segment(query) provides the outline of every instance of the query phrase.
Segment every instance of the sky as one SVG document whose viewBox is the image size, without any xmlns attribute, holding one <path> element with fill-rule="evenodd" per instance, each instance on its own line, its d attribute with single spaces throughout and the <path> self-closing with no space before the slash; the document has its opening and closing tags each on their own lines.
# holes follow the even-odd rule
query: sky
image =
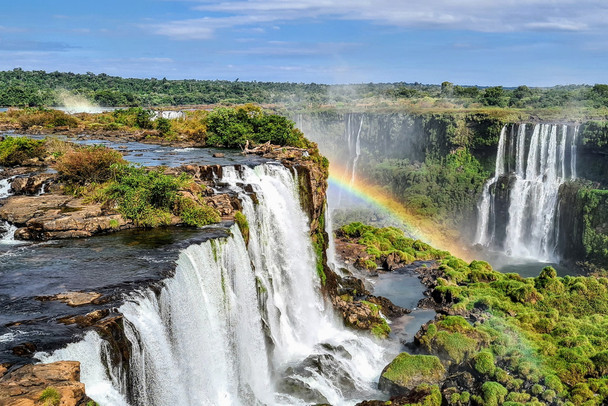
<svg viewBox="0 0 608 406">
<path fill-rule="evenodd" d="M 22 69 L 84 73 L 89 72 L 140 78 L 195 79 L 319 83 L 415 82 L 437 84 L 447 81 L 463 85 L 543 86 L 606 83 L 608 70 L 608 0 L 228 0 L 217 2 L 202 0 L 52 0 L 2 0 L 0 11 L 0 70 Z"/>
</svg>

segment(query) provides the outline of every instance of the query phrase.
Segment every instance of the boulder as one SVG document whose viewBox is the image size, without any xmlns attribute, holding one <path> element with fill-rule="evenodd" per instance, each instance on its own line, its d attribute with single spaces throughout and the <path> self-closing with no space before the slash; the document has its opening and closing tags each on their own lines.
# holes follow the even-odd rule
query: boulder
<svg viewBox="0 0 608 406">
<path fill-rule="evenodd" d="M 379 382 L 379 389 L 388 393 L 393 396 L 406 395 L 419 385 L 424 384 L 434 385 L 438 384 L 444 380 L 446 376 L 446 371 L 438 357 L 429 355 L 411 355 L 407 353 L 401 353 L 388 365 L 383 369 Z"/>
</svg>

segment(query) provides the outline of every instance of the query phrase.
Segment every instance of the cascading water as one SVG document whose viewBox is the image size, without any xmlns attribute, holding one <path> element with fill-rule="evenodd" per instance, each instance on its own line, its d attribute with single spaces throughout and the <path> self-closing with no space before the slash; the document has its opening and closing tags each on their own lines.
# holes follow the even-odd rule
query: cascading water
<svg viewBox="0 0 608 406">
<path fill-rule="evenodd" d="M 356 117 L 353 116 L 353 114 L 348 114 L 347 117 L 346 130 L 350 154 L 353 158 L 351 164 L 349 161 L 349 165 L 351 173 L 350 179 L 352 184 L 356 179 L 356 166 L 360 156 L 361 151 L 360 144 L 360 139 L 363 123 L 363 115 L 360 116 L 358 126 L 356 123 Z"/>
<path fill-rule="evenodd" d="M 232 236 L 191 246 L 180 253 L 174 277 L 168 279 L 159 294 L 147 290 L 120 307 L 125 319 L 125 331 L 132 345 L 129 382 L 115 370 L 112 376 L 99 374 L 104 349 L 96 333 L 89 333 L 85 339 L 49 356 L 40 356 L 47 362 L 62 359 L 75 359 L 83 362 L 81 377 L 92 397 L 102 405 L 230 405 L 279 404 L 292 405 L 316 403 L 353 404 L 355 400 L 376 396 L 375 383 L 385 362 L 385 349 L 372 340 L 344 329 L 326 304 L 318 288 L 320 282 L 316 273 L 315 256 L 310 239 L 308 221 L 300 206 L 294 174 L 282 166 L 267 164 L 254 168 L 224 168 L 222 182 L 239 194 L 250 229 L 248 246 L 236 226 L 231 227 Z M 243 189 L 244 184 L 252 186 L 257 198 L 255 202 Z M 111 384 L 107 397 L 102 391 Z"/>
<path fill-rule="evenodd" d="M 4 221 L 0 221 L 0 245 L 13 244 L 17 243 L 14 238 L 15 231 L 17 230 L 17 227 L 9 223 Z M 0 180 L 0 199 L 3 199 L 11 195 L 11 182 L 14 177 L 4 179 Z"/>
<path fill-rule="evenodd" d="M 559 254 L 556 250 L 557 242 L 557 222 L 559 203 L 559 187 L 564 181 L 576 178 L 576 148 L 578 133 L 578 126 L 547 124 L 536 124 L 531 127 L 525 124 L 512 126 L 508 136 L 506 126 L 501 132 L 497 154 L 495 174 L 485 185 L 478 206 L 478 219 L 476 243 L 501 251 L 510 256 L 529 258 L 544 261 L 557 261 Z M 499 215 L 498 206 L 503 208 L 505 215 Z"/>
</svg>

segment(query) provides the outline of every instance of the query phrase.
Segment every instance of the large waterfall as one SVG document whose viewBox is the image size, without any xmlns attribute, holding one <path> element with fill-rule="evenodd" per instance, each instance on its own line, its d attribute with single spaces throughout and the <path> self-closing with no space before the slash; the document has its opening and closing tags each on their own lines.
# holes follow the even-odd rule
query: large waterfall
<svg viewBox="0 0 608 406">
<path fill-rule="evenodd" d="M 375 397 L 375 383 L 386 361 L 383 355 L 385 349 L 373 340 L 344 329 L 319 291 L 320 282 L 315 269 L 315 256 L 310 239 L 308 219 L 300 207 L 294 174 L 281 165 L 265 164 L 255 168 L 233 167 L 224 168 L 221 182 L 239 194 L 250 228 L 248 246 L 236 225 L 231 228 L 232 237 L 213 240 L 189 247 L 180 253 L 174 277 L 167 279 L 159 293 L 147 290 L 132 298 L 119 309 L 124 316 L 126 333 L 132 345 L 129 379 L 116 366 L 103 368 L 108 348 L 95 332 L 88 333 L 84 340 L 48 355 L 38 354 L 45 362 L 74 359 L 81 361 L 82 377 L 89 395 L 102 405 L 292 405 L 316 403 L 353 404 L 355 400 Z M 255 191 L 255 200 L 244 189 L 244 184 Z"/>
<path fill-rule="evenodd" d="M 499 139 L 494 176 L 485 185 L 478 206 L 477 243 L 505 253 L 510 256 L 529 258 L 544 261 L 556 261 L 560 256 L 556 250 L 558 233 L 559 187 L 564 181 L 576 178 L 576 149 L 578 134 L 578 126 L 550 124 L 518 124 L 503 128 Z"/>
</svg>

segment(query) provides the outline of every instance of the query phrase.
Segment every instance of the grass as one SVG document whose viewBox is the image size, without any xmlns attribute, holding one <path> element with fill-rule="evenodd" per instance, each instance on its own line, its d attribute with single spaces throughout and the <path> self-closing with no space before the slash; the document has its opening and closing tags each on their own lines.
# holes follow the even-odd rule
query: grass
<svg viewBox="0 0 608 406">
<path fill-rule="evenodd" d="M 45 406 L 59 406 L 61 399 L 61 394 L 53 387 L 48 387 L 40 394 L 39 401 Z"/>
</svg>

